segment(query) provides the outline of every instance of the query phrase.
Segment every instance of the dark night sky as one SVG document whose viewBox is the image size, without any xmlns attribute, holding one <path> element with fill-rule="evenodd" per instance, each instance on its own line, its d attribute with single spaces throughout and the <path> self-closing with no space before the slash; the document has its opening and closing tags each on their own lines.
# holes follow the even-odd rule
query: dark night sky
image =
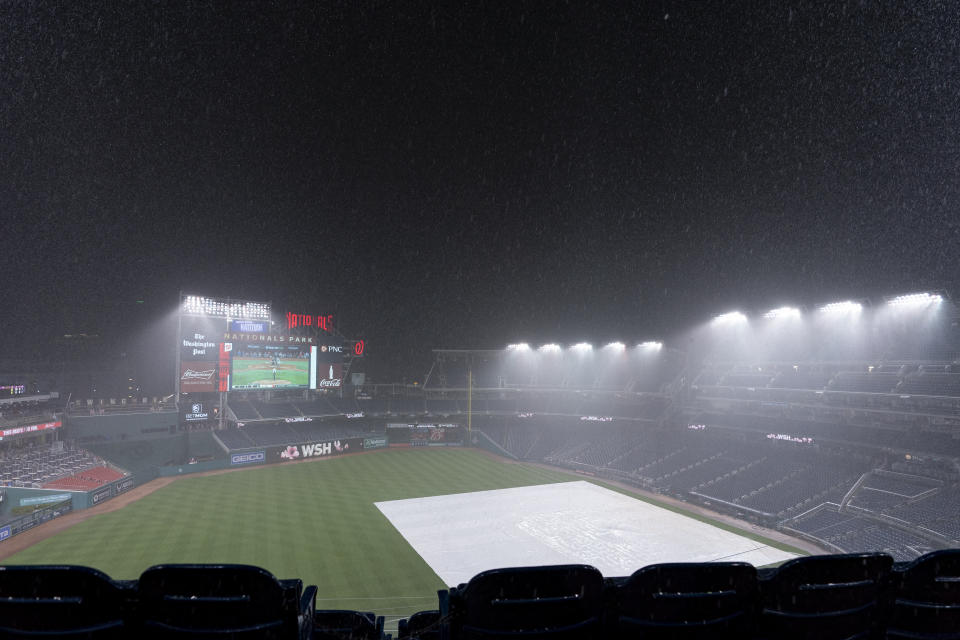
<svg viewBox="0 0 960 640">
<path fill-rule="evenodd" d="M 500 347 L 513 340 L 636 339 L 666 335 L 734 305 L 751 308 L 935 288 L 957 291 L 960 227 L 960 18 L 952 1 L 898 3 L 729 3 L 646 2 L 614 10 L 611 3 L 480 2 L 461 12 L 419 3 L 141 3 L 136 9 L 111 3 L 19 2 L 0 6 L 0 207 L 4 353 L 35 354 L 56 334 L 84 331 L 168 343 L 152 320 L 172 311 L 178 290 L 273 301 L 277 309 L 336 313 L 346 334 L 368 339 L 371 369 L 390 379 L 421 374 L 419 361 L 432 347 Z"/>
</svg>

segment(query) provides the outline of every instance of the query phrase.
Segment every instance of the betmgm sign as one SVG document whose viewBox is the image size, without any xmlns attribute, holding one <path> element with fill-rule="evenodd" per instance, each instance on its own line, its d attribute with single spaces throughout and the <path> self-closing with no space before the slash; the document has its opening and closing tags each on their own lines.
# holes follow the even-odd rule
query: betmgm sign
<svg viewBox="0 0 960 640">
<path fill-rule="evenodd" d="M 211 410 L 208 403 L 196 401 L 188 403 L 185 407 L 181 409 L 181 418 L 183 423 L 190 423 L 203 422 L 217 418 L 217 410 L 215 407 Z"/>
</svg>

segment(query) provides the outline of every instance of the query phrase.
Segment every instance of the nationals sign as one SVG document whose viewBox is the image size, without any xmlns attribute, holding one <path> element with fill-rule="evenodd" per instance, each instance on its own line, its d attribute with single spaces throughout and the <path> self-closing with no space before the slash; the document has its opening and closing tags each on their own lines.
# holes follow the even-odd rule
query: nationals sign
<svg viewBox="0 0 960 640">
<path fill-rule="evenodd" d="M 287 329 L 291 329 L 299 327 L 316 327 L 324 331 L 331 332 L 333 329 L 333 315 L 319 315 L 301 314 L 286 312 L 286 323 Z"/>
</svg>

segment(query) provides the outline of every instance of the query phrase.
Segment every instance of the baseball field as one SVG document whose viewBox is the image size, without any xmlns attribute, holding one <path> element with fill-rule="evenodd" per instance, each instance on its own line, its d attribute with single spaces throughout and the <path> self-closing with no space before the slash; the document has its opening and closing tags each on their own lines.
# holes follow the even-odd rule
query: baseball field
<svg viewBox="0 0 960 640">
<path fill-rule="evenodd" d="M 309 375 L 310 359 L 280 359 L 276 367 L 276 374 L 274 378 L 274 368 L 269 358 L 234 358 L 232 365 L 231 381 L 234 388 L 308 387 L 309 383 Z"/>
<path fill-rule="evenodd" d="M 262 566 L 280 577 L 298 577 L 319 587 L 318 608 L 345 608 L 374 611 L 388 617 L 388 627 L 411 612 L 436 607 L 436 590 L 447 586 L 375 503 L 566 482 L 585 478 L 538 466 L 504 461 L 474 449 L 412 449 L 378 451 L 338 458 L 238 470 L 212 475 L 183 477 L 116 511 L 94 516 L 3 560 L 1 564 L 68 563 L 97 567 L 115 578 L 134 578 L 152 564 L 177 562 L 246 563 Z M 484 536 L 485 520 L 438 525 L 436 540 L 460 548 Z M 693 514 L 683 514 L 714 525 L 718 530 L 735 531 L 753 546 L 798 553 L 802 551 Z M 625 490 L 594 482 L 620 494 L 633 495 Z M 665 505 L 664 512 L 676 517 L 677 508 Z M 481 503 L 466 495 L 468 505 Z"/>
</svg>

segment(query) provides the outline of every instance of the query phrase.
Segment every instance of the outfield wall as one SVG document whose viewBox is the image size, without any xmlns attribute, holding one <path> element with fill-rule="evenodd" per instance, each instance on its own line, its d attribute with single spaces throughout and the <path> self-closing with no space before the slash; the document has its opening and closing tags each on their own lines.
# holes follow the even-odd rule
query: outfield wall
<svg viewBox="0 0 960 640">
<path fill-rule="evenodd" d="M 59 516 L 73 511 L 96 506 L 132 489 L 137 483 L 133 476 L 127 476 L 89 491 L 69 491 L 57 489 L 43 489 L 10 487 L 6 488 L 7 505 L 4 510 L 7 515 L 0 526 L 0 542 Z M 17 516 L 11 514 L 14 508 L 39 507 L 33 512 Z M 51 505 L 46 507 L 40 505 Z"/>
<path fill-rule="evenodd" d="M 72 506 L 70 502 L 64 502 L 52 506 L 40 509 L 32 513 L 21 516 L 7 521 L 0 526 L 0 543 L 18 534 L 29 530 L 54 518 L 72 511 Z"/>
<path fill-rule="evenodd" d="M 4 508 L 3 513 L 5 517 L 15 517 L 15 509 L 26 507 L 60 503 L 69 501 L 73 509 L 83 509 L 94 506 L 131 489 L 139 484 L 134 476 L 127 476 L 90 490 L 86 491 L 13 487 L 5 487 L 7 504 Z"/>
<path fill-rule="evenodd" d="M 324 457 L 331 457 L 344 454 L 362 452 L 366 442 L 367 449 L 376 448 L 382 448 L 386 446 L 386 438 L 366 438 L 357 437 L 343 439 L 276 446 L 258 447 L 231 451 L 224 468 L 270 464 Z"/>
<path fill-rule="evenodd" d="M 166 438 L 177 431 L 178 414 L 174 411 L 166 412 L 122 413 L 109 415 L 83 416 L 69 415 L 67 421 L 71 439 L 77 440 L 84 446 L 88 443 L 132 439 Z"/>
<path fill-rule="evenodd" d="M 206 460 L 226 457 L 209 430 L 200 432 L 183 432 L 159 438 L 143 439 L 133 439 L 87 444 L 84 448 L 128 471 L 143 478 L 138 484 L 157 476 L 159 467 L 186 465 L 192 460 Z"/>
</svg>

